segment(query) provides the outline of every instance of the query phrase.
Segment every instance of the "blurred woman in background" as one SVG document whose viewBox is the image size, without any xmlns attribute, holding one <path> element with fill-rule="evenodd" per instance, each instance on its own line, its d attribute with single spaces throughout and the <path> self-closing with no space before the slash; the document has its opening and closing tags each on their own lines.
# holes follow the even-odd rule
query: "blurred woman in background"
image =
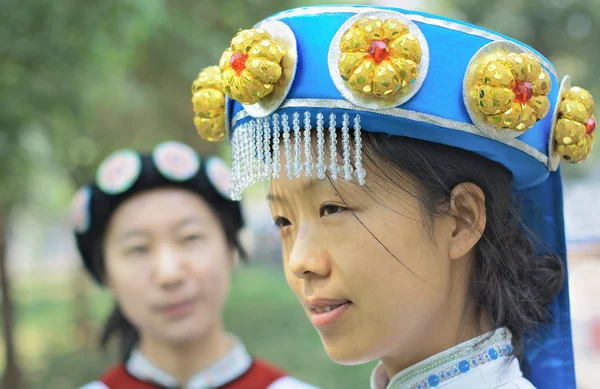
<svg viewBox="0 0 600 389">
<path fill-rule="evenodd" d="M 100 341 L 105 348 L 113 338 L 119 342 L 121 363 L 107 371 L 99 380 L 86 385 L 86 389 L 198 388 L 249 389 L 308 389 L 313 387 L 288 376 L 278 368 L 251 356 L 240 339 L 225 331 L 222 316 L 230 285 L 231 273 L 239 259 L 246 260 L 246 255 L 239 241 L 239 233 L 243 223 L 240 205 L 229 200 L 229 169 L 219 157 L 202 158 L 189 146 L 175 142 L 167 142 L 157 146 L 151 154 L 142 154 L 130 149 L 114 152 L 100 165 L 94 182 L 78 191 L 73 201 L 72 216 L 78 248 L 87 270 L 115 298 L 115 307 L 106 322 Z"/>
</svg>

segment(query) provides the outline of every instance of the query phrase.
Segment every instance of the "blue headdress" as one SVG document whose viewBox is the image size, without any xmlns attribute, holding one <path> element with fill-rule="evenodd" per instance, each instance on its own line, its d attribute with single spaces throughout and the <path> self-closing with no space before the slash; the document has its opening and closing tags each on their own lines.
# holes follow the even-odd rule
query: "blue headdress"
<svg viewBox="0 0 600 389">
<path fill-rule="evenodd" d="M 232 198 L 239 199 L 244 188 L 254 183 L 284 174 L 291 178 L 304 175 L 357 181 L 361 185 L 368 179 L 362 165 L 361 130 L 416 138 L 469 150 L 501 164 L 512 172 L 514 191 L 522 201 L 522 220 L 540 239 L 540 250 L 549 250 L 561 256 L 566 266 L 562 189 L 559 165 L 560 160 L 576 163 L 585 160 L 591 151 L 596 123 L 592 97 L 585 89 L 571 86 L 568 76 L 559 81 L 551 63 L 538 52 L 515 40 L 472 25 L 432 15 L 391 8 L 354 6 L 317 6 L 285 11 L 264 20 L 253 29 L 240 31 L 222 57 L 220 66 L 203 69 L 192 88 L 196 127 L 202 137 L 215 141 L 227 136 L 232 146 Z M 530 367 L 528 377 L 536 387 L 547 389 L 575 389 L 568 287 L 565 279 L 565 287 L 551 304 L 552 320 L 534 337 L 525 337 L 525 355 Z M 337 142 L 342 142 L 342 155 L 338 157 Z"/>
</svg>

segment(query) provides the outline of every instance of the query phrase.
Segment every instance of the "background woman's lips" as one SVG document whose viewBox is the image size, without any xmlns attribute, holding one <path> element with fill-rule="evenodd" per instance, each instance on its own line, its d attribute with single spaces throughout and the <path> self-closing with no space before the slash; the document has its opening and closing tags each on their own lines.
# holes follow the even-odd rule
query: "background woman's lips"
<svg viewBox="0 0 600 389">
<path fill-rule="evenodd" d="M 186 315 L 192 312 L 195 307 L 195 303 L 196 299 L 188 299 L 177 303 L 165 305 L 159 307 L 159 311 L 164 315 L 168 317 L 178 317 Z"/>
</svg>

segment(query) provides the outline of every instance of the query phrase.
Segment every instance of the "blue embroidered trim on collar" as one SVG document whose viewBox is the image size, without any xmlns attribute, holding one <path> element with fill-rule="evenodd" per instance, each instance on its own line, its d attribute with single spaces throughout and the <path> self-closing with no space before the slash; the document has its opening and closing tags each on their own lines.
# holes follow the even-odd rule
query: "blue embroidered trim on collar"
<svg viewBox="0 0 600 389">
<path fill-rule="evenodd" d="M 458 345 L 450 349 L 429 358 L 396 374 L 388 383 L 386 389 L 433 389 L 449 381 L 464 375 L 484 365 L 510 357 L 513 350 L 511 342 L 512 335 L 508 329 L 501 328 Z M 381 363 L 375 368 L 371 379 L 373 387 L 379 387 L 383 384 L 382 379 L 385 375 Z"/>
<path fill-rule="evenodd" d="M 438 371 L 439 372 L 429 375 L 427 378 L 415 383 L 410 386 L 411 389 L 428 389 L 436 387 L 452 378 L 457 377 L 485 364 L 498 359 L 500 357 L 505 357 L 510 355 L 513 349 L 512 344 L 508 342 L 504 344 L 493 346 L 487 350 L 474 356 L 463 359 L 458 362 Z"/>
</svg>

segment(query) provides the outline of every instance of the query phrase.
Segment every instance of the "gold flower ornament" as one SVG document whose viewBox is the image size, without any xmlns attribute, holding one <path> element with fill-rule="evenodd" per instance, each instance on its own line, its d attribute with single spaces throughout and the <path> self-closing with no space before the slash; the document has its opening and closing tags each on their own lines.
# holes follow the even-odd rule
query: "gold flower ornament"
<svg viewBox="0 0 600 389">
<path fill-rule="evenodd" d="M 224 92 L 231 98 L 245 104 L 254 104 L 271 93 L 282 76 L 283 69 L 281 63 L 285 53 L 281 45 L 274 40 L 270 33 L 263 29 L 256 29 L 242 30 L 232 39 L 230 47 L 221 55 L 220 66 L 222 73 L 222 83 Z"/>
<path fill-rule="evenodd" d="M 587 159 L 592 150 L 592 146 L 595 139 L 596 120 L 594 114 L 594 102 L 591 94 L 585 89 L 578 87 L 572 87 L 567 91 L 559 102 L 557 122 L 554 131 L 555 150 L 560 156 L 562 160 L 571 163 L 578 163 Z"/>
<path fill-rule="evenodd" d="M 547 95 L 551 89 L 551 80 L 548 74 L 537 59 L 532 54 L 521 52 L 498 52 L 493 55 L 484 56 L 473 65 L 469 65 L 471 74 L 467 74 L 467 79 L 472 79 L 468 87 L 471 109 L 470 114 L 475 122 L 488 123 L 497 129 L 509 129 L 521 134 L 547 115 L 550 105 Z"/>
<path fill-rule="evenodd" d="M 225 115 L 224 107 L 225 103 L 225 97 L 222 90 L 221 81 L 221 72 L 218 66 L 212 66 L 203 69 L 195 80 L 192 85 L 192 100 L 194 112 L 194 122 L 199 135 L 204 139 L 212 142 L 216 142 L 221 140 L 226 136 Z"/>
<path fill-rule="evenodd" d="M 422 49 L 417 37 L 410 32 L 407 24 L 394 18 L 390 18 L 383 21 L 375 16 L 360 18 L 343 34 L 339 45 L 341 53 L 338 66 L 341 76 L 353 90 L 363 95 L 379 97 L 383 96 L 390 97 L 400 93 L 416 80 L 419 74 L 419 65 L 421 61 Z"/>
</svg>

